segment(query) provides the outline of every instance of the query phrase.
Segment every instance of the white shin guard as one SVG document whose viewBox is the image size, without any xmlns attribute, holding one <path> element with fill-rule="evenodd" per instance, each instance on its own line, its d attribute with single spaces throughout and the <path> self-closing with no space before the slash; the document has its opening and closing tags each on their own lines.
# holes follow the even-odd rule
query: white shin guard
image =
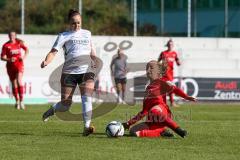
<svg viewBox="0 0 240 160">
<path fill-rule="evenodd" d="M 90 126 L 92 115 L 92 97 L 91 97 L 84 95 L 82 97 L 81 95 L 82 103 L 82 109 L 84 124 L 86 128 L 89 128 Z"/>
</svg>

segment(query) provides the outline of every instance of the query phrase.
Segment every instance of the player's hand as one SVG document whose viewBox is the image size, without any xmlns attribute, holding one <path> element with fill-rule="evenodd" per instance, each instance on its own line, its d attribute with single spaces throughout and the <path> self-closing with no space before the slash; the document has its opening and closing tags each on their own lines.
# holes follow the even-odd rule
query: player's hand
<svg viewBox="0 0 240 160">
<path fill-rule="evenodd" d="M 196 102 L 198 100 L 194 97 L 189 96 L 187 99 L 187 100 Z"/>
<path fill-rule="evenodd" d="M 15 62 L 16 60 L 15 56 L 14 58 L 13 56 L 10 60 L 10 62 Z"/>
<path fill-rule="evenodd" d="M 24 57 L 20 57 L 19 60 L 20 61 L 24 61 L 25 58 Z"/>
<path fill-rule="evenodd" d="M 47 66 L 47 65 L 46 61 L 42 61 L 41 66 L 41 68 L 43 68 Z"/>
<path fill-rule="evenodd" d="M 125 130 L 129 130 L 130 127 L 127 122 L 126 122 L 122 123 L 122 124 Z"/>
</svg>

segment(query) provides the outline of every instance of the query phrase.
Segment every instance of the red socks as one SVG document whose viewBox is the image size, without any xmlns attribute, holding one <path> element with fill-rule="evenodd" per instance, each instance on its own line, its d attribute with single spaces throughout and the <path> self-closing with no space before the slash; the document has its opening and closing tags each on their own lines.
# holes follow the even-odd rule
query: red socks
<svg viewBox="0 0 240 160">
<path fill-rule="evenodd" d="M 12 88 L 12 93 L 17 103 L 18 99 L 19 101 L 18 89 L 19 88 Z"/>
<path fill-rule="evenodd" d="M 150 130 L 146 129 L 139 131 L 136 133 L 138 137 L 151 137 L 149 138 L 159 137 L 161 134 L 165 129 L 165 127 L 161 127 L 163 128 L 159 128 L 154 130 Z"/>
<path fill-rule="evenodd" d="M 23 86 L 19 86 L 18 88 L 20 101 L 24 100 L 23 99 L 24 90 Z"/>
<path fill-rule="evenodd" d="M 16 101 L 16 102 L 20 100 L 21 102 L 23 100 L 24 88 L 23 86 L 20 86 L 16 88 L 12 88 L 12 93 Z"/>
</svg>

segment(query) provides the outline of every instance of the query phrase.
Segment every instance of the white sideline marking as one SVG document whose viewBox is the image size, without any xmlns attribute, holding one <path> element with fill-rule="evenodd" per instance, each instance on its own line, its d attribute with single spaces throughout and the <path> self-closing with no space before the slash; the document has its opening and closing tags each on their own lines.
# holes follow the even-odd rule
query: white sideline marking
<svg viewBox="0 0 240 160">
<path fill-rule="evenodd" d="M 206 120 L 202 121 L 192 121 L 180 120 L 180 122 L 182 121 L 186 123 L 232 123 L 233 121 L 227 120 L 229 121 L 204 121 Z M 22 121 L 19 121 L 15 120 L 17 121 L 12 121 L 0 120 L 0 123 L 8 123 L 6 122 L 11 123 L 40 123 L 47 124 L 47 123 L 40 120 L 38 121 L 24 121 L 20 120 Z M 64 121 L 56 121 L 50 120 L 52 121 L 48 121 L 51 123 L 53 122 L 56 123 L 61 123 L 66 122 Z M 80 121 L 66 121 L 68 123 L 71 122 L 71 123 L 78 122 Z M 237 122 L 236 121 L 235 119 L 234 122 Z M 236 125 L 238 123 L 234 124 Z M 238 119 L 237 121 L 239 121 Z"/>
</svg>

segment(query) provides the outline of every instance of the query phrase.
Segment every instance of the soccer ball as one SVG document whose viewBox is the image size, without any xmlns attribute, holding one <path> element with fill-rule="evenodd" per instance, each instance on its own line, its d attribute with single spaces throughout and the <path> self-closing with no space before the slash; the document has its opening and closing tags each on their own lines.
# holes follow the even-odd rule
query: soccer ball
<svg viewBox="0 0 240 160">
<path fill-rule="evenodd" d="M 122 122 L 112 121 L 106 126 L 106 133 L 108 137 L 120 137 L 124 135 L 124 128 L 122 124 L 120 123 Z"/>
</svg>

